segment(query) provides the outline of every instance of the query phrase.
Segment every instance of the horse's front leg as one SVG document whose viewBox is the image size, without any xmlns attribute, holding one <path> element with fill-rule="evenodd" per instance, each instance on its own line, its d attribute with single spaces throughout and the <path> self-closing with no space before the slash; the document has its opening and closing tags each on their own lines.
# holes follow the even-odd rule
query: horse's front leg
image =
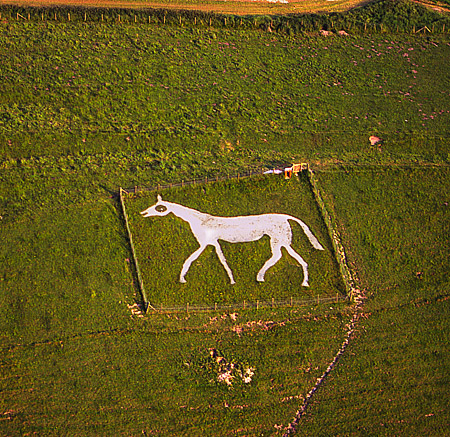
<svg viewBox="0 0 450 437">
<path fill-rule="evenodd" d="M 217 254 L 220 261 L 224 267 L 230 279 L 231 283 L 231 284 L 235 284 L 235 281 L 231 270 L 228 265 L 225 257 L 223 253 L 220 245 L 218 241 L 217 240 L 214 244 L 215 249 Z"/>
<path fill-rule="evenodd" d="M 186 259 L 183 265 L 182 270 L 180 274 L 180 282 L 182 283 L 186 283 L 185 276 L 189 269 L 193 261 L 195 261 L 200 255 L 204 250 L 206 247 L 206 245 L 201 245 L 197 250 Z"/>
</svg>

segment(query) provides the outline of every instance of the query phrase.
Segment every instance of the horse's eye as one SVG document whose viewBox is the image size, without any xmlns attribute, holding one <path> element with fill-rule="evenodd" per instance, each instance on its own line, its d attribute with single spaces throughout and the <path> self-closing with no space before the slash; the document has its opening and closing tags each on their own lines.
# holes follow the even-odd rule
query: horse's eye
<svg viewBox="0 0 450 437">
<path fill-rule="evenodd" d="M 161 213 L 166 211 L 167 209 L 168 208 L 163 205 L 159 205 L 155 207 L 155 209 L 156 211 Z"/>
</svg>

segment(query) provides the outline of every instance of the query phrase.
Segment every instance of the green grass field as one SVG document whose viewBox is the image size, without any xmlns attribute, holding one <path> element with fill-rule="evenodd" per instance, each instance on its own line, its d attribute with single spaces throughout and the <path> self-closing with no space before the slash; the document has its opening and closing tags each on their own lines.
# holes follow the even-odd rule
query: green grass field
<svg viewBox="0 0 450 437">
<path fill-rule="evenodd" d="M 300 434 L 311 435 L 446 435 L 448 416 L 449 353 L 447 332 L 449 328 L 449 257 L 450 215 L 449 199 L 450 173 L 448 167 L 427 169 L 377 170 L 323 173 L 320 179 L 329 196 L 328 201 L 339 218 L 345 237 L 346 247 L 351 248 L 350 260 L 358 266 L 361 282 L 367 290 L 368 298 L 364 309 L 365 317 L 360 324 L 356 339 L 341 364 L 314 401 L 310 412 L 299 429 Z"/>
<path fill-rule="evenodd" d="M 119 187 L 153 186 L 308 161 L 314 167 L 328 211 L 340 232 L 351 265 L 367 298 L 356 332 L 341 360 L 314 396 L 297 427 L 299 435 L 445 435 L 448 424 L 448 352 L 449 130 L 450 40 L 446 34 L 367 33 L 343 38 L 246 30 L 127 24 L 24 22 L 2 20 L 0 27 L 0 343 L 0 435 L 89 435 L 282 435 L 308 393 L 342 345 L 353 309 L 348 303 L 228 312 L 157 314 L 136 312 L 138 296 L 130 248 L 117 195 Z M 304 180 L 259 179 L 165 191 L 163 196 L 211 213 L 231 215 L 279 209 L 304 219 L 329 248 L 328 236 Z M 126 199 L 139 255 L 155 247 L 147 236 L 161 223 L 158 245 L 171 233 L 186 237 L 186 250 L 172 255 L 182 262 L 196 244 L 182 222 L 144 219 L 136 214 L 156 200 L 151 193 Z M 242 281 L 242 292 L 251 299 L 275 292 L 288 298 L 289 288 L 277 289 L 271 280 L 298 276 L 301 270 L 286 257 L 260 290 L 251 281 L 257 270 L 246 261 L 252 256 L 266 257 L 265 241 L 254 251 L 243 246 L 243 255 L 224 245 L 232 269 Z M 222 268 L 211 251 L 192 267 L 182 305 L 197 296 L 211 304 L 229 288 Z M 299 229 L 293 231 L 300 253 L 311 258 L 311 287 L 306 294 L 326 296 L 328 287 L 343 293 L 329 254 L 309 249 Z M 172 280 L 170 295 L 164 294 L 162 279 L 154 292 L 158 303 L 174 303 L 180 264 L 160 263 Z M 235 366 L 232 388 L 218 379 L 223 370 L 210 350 Z M 191 279 L 209 275 L 209 284 L 220 276 L 218 288 L 199 290 Z M 140 255 L 146 285 L 155 268 Z M 237 371 L 254 368 L 252 382 L 242 382 Z M 371 147 L 368 136 L 377 134 L 384 142 Z"/>
<path fill-rule="evenodd" d="M 1 86 L 2 159 L 59 156 L 138 154 L 139 162 L 135 167 L 149 167 L 152 161 L 169 153 L 183 153 L 183 163 L 191 151 L 209 154 L 211 162 L 229 143 L 234 153 L 281 151 L 291 155 L 298 154 L 298 144 L 302 144 L 302 155 L 309 159 L 339 158 L 344 160 L 359 159 L 372 154 L 374 160 L 388 156 L 389 161 L 413 156 L 429 160 L 448 160 L 447 139 L 449 126 L 448 97 L 449 72 L 442 60 L 448 56 L 449 48 L 444 37 L 437 35 L 426 38 L 404 35 L 380 34 L 355 37 L 318 38 L 314 36 L 297 39 L 265 32 L 167 27 L 129 24 L 13 23 L 1 26 L 2 53 Z M 382 155 L 368 148 L 367 138 L 373 134 L 383 135 L 387 146 Z"/>
</svg>

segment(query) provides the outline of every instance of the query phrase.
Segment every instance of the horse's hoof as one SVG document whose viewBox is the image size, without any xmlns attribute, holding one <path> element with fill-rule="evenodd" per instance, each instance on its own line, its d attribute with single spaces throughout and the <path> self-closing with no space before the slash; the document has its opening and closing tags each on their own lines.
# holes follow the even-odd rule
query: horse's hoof
<svg viewBox="0 0 450 437">
<path fill-rule="evenodd" d="M 309 287 L 309 283 L 306 281 L 307 282 L 303 282 L 302 285 L 302 286 L 307 287 Z"/>
<path fill-rule="evenodd" d="M 180 278 L 180 283 L 186 283 L 186 280 L 184 278 Z"/>
<path fill-rule="evenodd" d="M 264 277 L 257 277 L 257 281 L 260 282 L 265 282 L 265 281 Z"/>
</svg>

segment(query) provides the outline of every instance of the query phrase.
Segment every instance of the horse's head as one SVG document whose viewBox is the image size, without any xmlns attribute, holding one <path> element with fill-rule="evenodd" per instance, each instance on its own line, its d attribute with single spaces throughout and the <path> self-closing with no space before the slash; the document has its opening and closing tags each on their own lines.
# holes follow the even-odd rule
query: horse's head
<svg viewBox="0 0 450 437">
<path fill-rule="evenodd" d="M 159 194 L 157 197 L 157 203 L 154 205 L 141 212 L 142 216 L 144 217 L 159 216 L 164 216 L 170 213 L 170 203 L 168 202 L 164 202 Z"/>
</svg>

